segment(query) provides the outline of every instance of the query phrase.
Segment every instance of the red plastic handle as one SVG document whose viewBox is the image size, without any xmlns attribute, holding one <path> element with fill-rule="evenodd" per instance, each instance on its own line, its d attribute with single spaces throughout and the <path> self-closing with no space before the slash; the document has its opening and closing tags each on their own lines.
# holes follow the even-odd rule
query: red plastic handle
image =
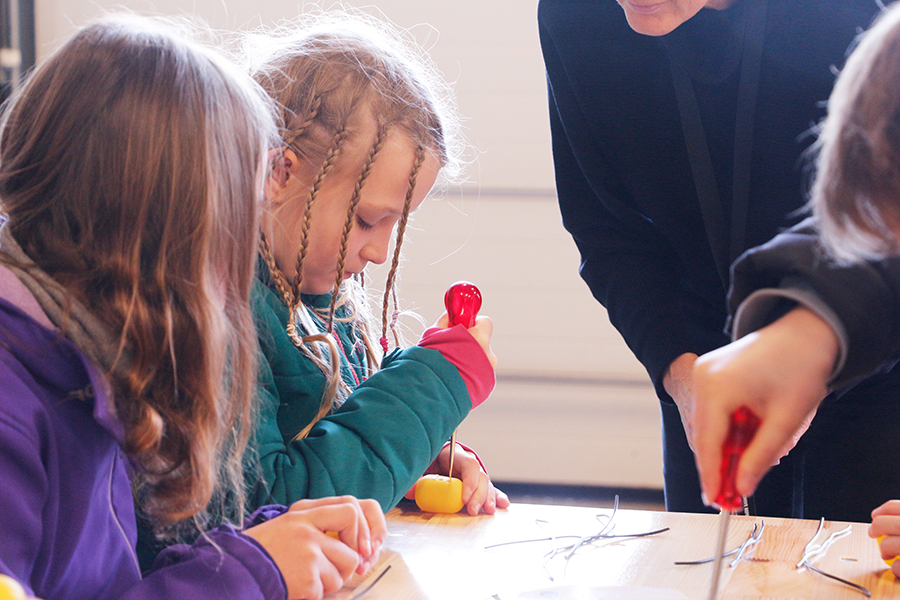
<svg viewBox="0 0 900 600">
<path fill-rule="evenodd" d="M 761 421 L 757 415 L 746 406 L 741 406 L 732 414 L 728 433 L 722 449 L 722 457 L 720 465 L 720 489 L 715 501 L 720 508 L 730 511 L 734 511 L 742 507 L 742 500 L 736 489 L 735 482 L 737 467 L 743 453 L 754 437 Z"/>
<path fill-rule="evenodd" d="M 444 301 L 449 317 L 450 326 L 461 324 L 468 329 L 475 325 L 477 315 L 482 305 L 482 295 L 478 288 L 470 282 L 461 281 L 452 285 L 445 294 Z"/>
</svg>

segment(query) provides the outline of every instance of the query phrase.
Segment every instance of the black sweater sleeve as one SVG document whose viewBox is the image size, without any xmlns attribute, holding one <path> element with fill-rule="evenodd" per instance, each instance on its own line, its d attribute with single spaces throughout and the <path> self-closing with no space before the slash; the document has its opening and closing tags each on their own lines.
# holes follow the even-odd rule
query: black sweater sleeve
<svg viewBox="0 0 900 600">
<path fill-rule="evenodd" d="M 702 354 L 729 342 L 723 331 L 727 314 L 725 289 L 717 270 L 709 234 L 726 236 L 736 249 L 757 246 L 797 222 L 796 210 L 803 205 L 801 156 L 807 144 L 801 135 L 822 116 L 821 100 L 826 99 L 835 79 L 831 67 L 842 64 L 846 47 L 876 9 L 875 0 L 769 0 L 758 89 L 754 109 L 747 218 L 730 222 L 733 209 L 733 179 L 736 125 L 748 13 L 741 2 L 726 10 L 704 9 L 668 35 L 657 37 L 641 35 L 631 29 L 616 0 L 541 0 L 538 9 L 539 33 L 549 86 L 550 118 L 557 191 L 564 226 L 572 236 L 581 254 L 580 274 L 598 300 L 606 307 L 610 320 L 645 367 L 664 400 L 661 381 L 671 361 L 687 352 Z M 708 229 L 698 196 L 673 83 L 672 64 L 684 69 L 691 78 L 723 210 L 721 227 Z"/>
<path fill-rule="evenodd" d="M 843 264 L 829 257 L 820 245 L 815 220 L 808 219 L 763 245 L 748 251 L 737 260 L 732 268 L 732 284 L 729 296 L 729 328 L 735 329 L 735 314 L 750 313 L 755 314 L 752 325 L 742 324 L 736 328 L 740 336 L 774 321 L 789 306 L 773 304 L 762 314 L 749 305 L 760 300 L 759 290 L 772 290 L 788 299 L 789 304 L 805 294 L 812 294 L 815 300 L 805 305 L 822 314 L 816 307 L 820 302 L 836 317 L 846 343 L 843 365 L 830 382 L 833 388 L 843 388 L 896 363 L 900 356 L 900 257 L 854 264 Z"/>
<path fill-rule="evenodd" d="M 580 97 L 569 85 L 564 64 L 556 50 L 557 44 L 566 41 L 555 39 L 551 31 L 543 26 L 543 20 L 550 17 L 539 12 L 541 40 L 548 78 L 551 132 L 557 192 L 564 226 L 573 237 L 581 257 L 580 274 L 597 300 L 607 309 L 610 320 L 645 367 L 657 388 L 662 389 L 661 381 L 669 365 L 678 355 L 691 350 L 674 290 L 678 289 L 681 268 L 669 243 L 656 229 L 651 221 L 635 209 L 627 199 L 630 193 L 618 174 L 613 171 L 601 145 L 594 142 L 590 132 L 597 124 L 588 122 L 579 107 Z M 591 149 L 592 156 L 576 155 L 574 146 Z"/>
</svg>

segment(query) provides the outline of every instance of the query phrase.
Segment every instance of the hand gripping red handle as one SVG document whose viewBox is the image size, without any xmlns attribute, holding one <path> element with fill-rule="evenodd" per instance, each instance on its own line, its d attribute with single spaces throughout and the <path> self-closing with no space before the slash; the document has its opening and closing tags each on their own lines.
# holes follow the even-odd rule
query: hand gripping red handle
<svg viewBox="0 0 900 600">
<path fill-rule="evenodd" d="M 729 430 L 722 449 L 722 457 L 720 465 L 720 489 L 715 501 L 720 508 L 731 511 L 742 508 L 742 497 L 737 493 L 735 483 L 737 467 L 743 453 L 754 437 L 761 421 L 759 417 L 746 406 L 740 406 L 731 416 Z"/>
</svg>

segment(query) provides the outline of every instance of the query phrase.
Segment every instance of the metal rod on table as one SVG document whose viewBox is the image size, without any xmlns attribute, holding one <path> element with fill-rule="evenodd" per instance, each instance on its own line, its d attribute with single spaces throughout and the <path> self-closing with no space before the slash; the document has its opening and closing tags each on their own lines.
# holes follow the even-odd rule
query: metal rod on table
<svg viewBox="0 0 900 600">
<path fill-rule="evenodd" d="M 458 429 L 455 429 L 451 437 L 450 448 L 450 461 L 448 473 L 448 477 L 452 478 L 453 474 L 453 469 L 455 453 L 456 438 Z"/>
<path fill-rule="evenodd" d="M 716 552 L 714 556 L 713 569 L 709 595 L 707 600 L 717 600 L 719 583 L 723 558 L 727 536 L 729 519 L 731 514 L 729 510 L 723 507 L 720 512 L 719 525 L 719 535 L 716 548 Z"/>
</svg>

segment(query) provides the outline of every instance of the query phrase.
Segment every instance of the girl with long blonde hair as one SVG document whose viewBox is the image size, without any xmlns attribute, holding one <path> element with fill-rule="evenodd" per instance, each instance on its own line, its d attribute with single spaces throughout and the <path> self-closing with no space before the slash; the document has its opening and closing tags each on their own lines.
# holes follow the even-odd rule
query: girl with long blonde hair
<svg viewBox="0 0 900 600">
<path fill-rule="evenodd" d="M 241 528 L 245 504 L 243 454 L 254 427 L 255 335 L 249 304 L 263 168 L 275 133 L 270 102 L 252 81 L 212 52 L 153 20 L 121 17 L 86 26 L 37 68 L 4 108 L 0 132 L 0 326 L 0 511 L 4 516 L 0 572 L 21 581 L 27 592 L 45 599 L 164 598 L 317 598 L 340 587 L 355 569 L 371 565 L 384 534 L 384 519 L 375 502 L 331 498 L 260 510 Z M 157 529 L 203 528 L 209 510 L 237 521 L 203 534 L 196 544 L 171 548 L 143 580 L 135 553 L 136 526 L 132 487 L 140 510 Z M 325 530 L 340 532 L 340 542 L 326 535 Z"/>
</svg>

